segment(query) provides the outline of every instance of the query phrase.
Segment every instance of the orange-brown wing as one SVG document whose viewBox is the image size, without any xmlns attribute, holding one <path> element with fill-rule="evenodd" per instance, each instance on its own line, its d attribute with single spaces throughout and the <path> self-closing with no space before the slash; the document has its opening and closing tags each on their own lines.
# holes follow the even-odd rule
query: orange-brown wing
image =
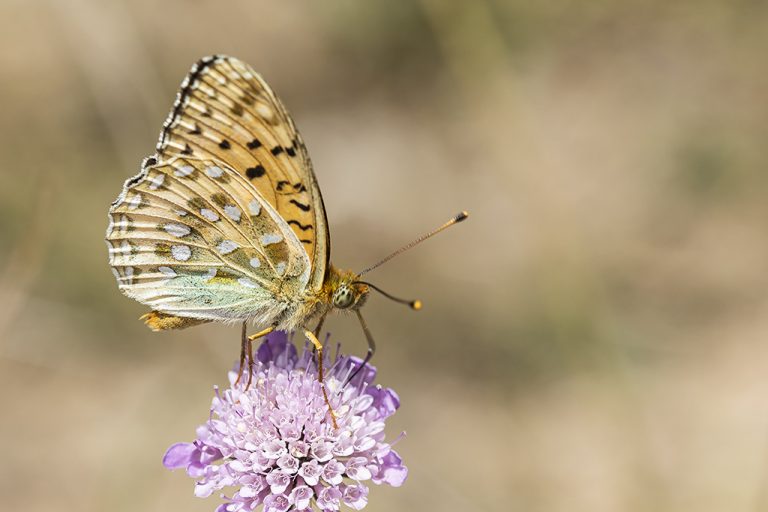
<svg viewBox="0 0 768 512">
<path fill-rule="evenodd" d="M 157 147 L 157 159 L 161 161 L 177 156 L 197 158 L 214 158 L 223 162 L 245 177 L 290 226 L 308 254 L 312 267 L 308 289 L 316 291 L 321 288 L 329 265 L 330 243 L 324 205 L 308 153 L 291 117 L 267 83 L 249 66 L 236 58 L 220 55 L 203 58 L 194 65 L 182 84 L 173 108 L 164 125 Z"/>
</svg>

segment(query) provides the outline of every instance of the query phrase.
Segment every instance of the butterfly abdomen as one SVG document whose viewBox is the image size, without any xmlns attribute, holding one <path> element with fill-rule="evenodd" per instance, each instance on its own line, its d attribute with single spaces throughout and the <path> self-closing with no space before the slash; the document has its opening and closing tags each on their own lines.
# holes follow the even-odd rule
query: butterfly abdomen
<svg viewBox="0 0 768 512">
<path fill-rule="evenodd" d="M 157 311 L 152 311 L 139 318 L 153 331 L 158 331 L 176 329 L 181 329 L 209 322 L 209 320 L 190 318 L 180 317 Z"/>
</svg>

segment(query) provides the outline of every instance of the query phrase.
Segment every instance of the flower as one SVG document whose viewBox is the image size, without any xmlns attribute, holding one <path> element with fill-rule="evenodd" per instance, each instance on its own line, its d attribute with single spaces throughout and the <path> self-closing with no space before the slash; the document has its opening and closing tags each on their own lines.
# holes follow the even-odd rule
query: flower
<svg viewBox="0 0 768 512">
<path fill-rule="evenodd" d="M 399 397 L 393 390 L 373 384 L 376 368 L 367 364 L 345 385 L 349 376 L 363 364 L 361 359 L 337 354 L 335 358 L 325 357 L 324 364 L 328 366 L 324 381 L 339 426 L 335 429 L 318 380 L 314 354 L 306 346 L 300 355 L 284 333 L 272 333 L 260 346 L 255 357 L 251 387 L 246 390 L 245 377 L 236 385 L 237 371 L 229 372 L 230 388 L 221 393 L 216 387 L 208 421 L 197 428 L 197 439 L 191 443 L 175 443 L 166 452 L 162 463 L 169 469 L 185 468 L 189 476 L 196 478 L 195 495 L 203 498 L 226 487 L 237 488 L 231 496 L 221 494 L 224 501 L 215 512 L 249 512 L 262 504 L 264 512 L 281 512 L 317 509 L 324 511 L 339 511 L 341 504 L 358 511 L 366 506 L 369 482 L 399 487 L 407 478 L 407 470 L 400 457 L 385 440 L 385 420 L 399 408 Z"/>
</svg>

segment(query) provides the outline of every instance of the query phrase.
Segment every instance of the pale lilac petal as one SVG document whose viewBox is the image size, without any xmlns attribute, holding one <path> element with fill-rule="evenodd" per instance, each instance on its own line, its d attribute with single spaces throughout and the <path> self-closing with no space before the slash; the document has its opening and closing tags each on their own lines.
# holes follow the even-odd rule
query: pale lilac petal
<svg viewBox="0 0 768 512">
<path fill-rule="evenodd" d="M 293 456 L 297 458 L 301 458 L 306 456 L 309 452 L 310 446 L 305 442 L 300 440 L 289 442 L 289 453 Z"/>
<path fill-rule="evenodd" d="M 312 443 L 311 450 L 311 455 L 320 462 L 324 462 L 332 458 L 332 443 L 325 441 L 321 439 L 317 439 Z"/>
<path fill-rule="evenodd" d="M 372 474 L 368 468 L 368 460 L 364 457 L 353 457 L 346 462 L 346 475 L 353 480 L 362 481 L 367 480 L 372 478 Z"/>
<path fill-rule="evenodd" d="M 277 464 L 283 471 L 287 473 L 292 474 L 297 472 L 299 468 L 299 460 L 295 457 L 289 454 L 285 454 L 277 460 Z"/>
<path fill-rule="evenodd" d="M 262 454 L 268 459 L 278 459 L 282 456 L 287 453 L 287 449 L 284 441 L 276 439 L 265 442 L 262 448 Z"/>
<path fill-rule="evenodd" d="M 192 456 L 199 449 L 192 443 L 176 443 L 169 448 L 164 455 L 162 463 L 167 469 L 173 469 L 186 468 L 192 461 Z"/>
<path fill-rule="evenodd" d="M 303 463 L 298 473 L 303 479 L 307 484 L 313 486 L 317 484 L 322 471 L 322 468 L 316 459 L 309 460 L 311 461 Z"/>
<path fill-rule="evenodd" d="M 280 471 L 273 471 L 266 476 L 266 482 L 270 485 L 270 489 L 273 494 L 278 494 L 284 492 L 288 487 L 291 483 L 292 479 L 289 475 Z"/>
<path fill-rule="evenodd" d="M 280 331 L 273 331 L 259 347 L 257 351 L 257 360 L 263 364 L 267 364 L 273 361 L 280 361 L 281 357 L 294 362 L 297 358 L 297 354 L 295 346 L 287 341 L 287 333 Z"/>
<path fill-rule="evenodd" d="M 264 512 L 286 512 L 290 507 L 290 503 L 288 497 L 282 494 L 274 494 L 269 496 L 264 499 Z"/>
<path fill-rule="evenodd" d="M 337 487 L 333 486 L 334 487 L 324 487 L 317 495 L 317 502 L 320 507 L 325 510 L 338 510 L 342 495 L 341 491 Z"/>
<path fill-rule="evenodd" d="M 196 497 L 205 498 L 211 495 L 214 490 L 218 488 L 217 482 L 213 481 L 208 481 L 206 482 L 198 482 L 195 487 L 194 494 Z"/>
<path fill-rule="evenodd" d="M 391 450 L 382 460 L 382 465 L 377 475 L 373 478 L 373 482 L 378 484 L 385 483 L 394 487 L 398 487 L 402 485 L 406 479 L 408 474 L 407 468 L 402 464 L 402 460 L 394 450 Z"/>
<path fill-rule="evenodd" d="M 299 485 L 292 490 L 289 496 L 289 502 L 294 505 L 297 510 L 303 510 L 308 508 L 310 504 L 310 501 L 314 494 L 312 489 L 305 485 Z"/>
<path fill-rule="evenodd" d="M 355 376 L 348 384 L 352 386 L 358 386 L 362 384 L 369 385 L 374 381 L 378 370 L 372 365 L 366 364 L 364 368 L 358 372 Z M 358 369 L 362 364 L 363 360 L 357 357 L 353 356 L 349 358 L 349 361 L 347 367 L 351 369 L 350 375 Z"/>
<path fill-rule="evenodd" d="M 345 466 L 339 462 L 335 460 L 331 460 L 324 465 L 322 472 L 322 478 L 327 482 L 332 485 L 339 485 L 342 481 L 342 475 L 345 469 Z"/>
<path fill-rule="evenodd" d="M 368 500 L 367 498 L 369 490 L 366 486 L 358 484 L 344 486 L 342 499 L 346 505 L 356 510 L 362 510 L 367 504 Z"/>
<path fill-rule="evenodd" d="M 351 434 L 348 432 L 343 435 L 340 438 L 335 444 L 332 450 L 333 455 L 337 457 L 343 457 L 351 455 L 355 451 L 354 444 L 354 440 Z"/>
<path fill-rule="evenodd" d="M 221 459 L 223 455 L 220 450 L 210 446 L 203 445 L 200 449 L 199 454 L 199 459 L 195 462 L 201 465 L 208 465 L 217 460 Z"/>
<path fill-rule="evenodd" d="M 399 397 L 395 391 L 389 388 L 385 388 L 378 386 L 369 386 L 366 391 L 366 393 L 374 398 L 373 406 L 379 413 L 381 419 L 387 418 L 396 412 L 400 405 L 400 401 Z"/>
</svg>

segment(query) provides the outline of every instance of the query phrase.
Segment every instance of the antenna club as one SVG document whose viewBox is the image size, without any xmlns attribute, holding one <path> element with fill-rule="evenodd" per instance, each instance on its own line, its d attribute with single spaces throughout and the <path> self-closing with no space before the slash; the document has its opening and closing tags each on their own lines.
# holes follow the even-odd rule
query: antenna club
<svg viewBox="0 0 768 512">
<path fill-rule="evenodd" d="M 454 222 L 458 223 L 468 218 L 469 214 L 469 212 L 465 210 L 461 212 L 454 217 Z"/>
<path fill-rule="evenodd" d="M 413 300 L 410 305 L 412 309 L 417 311 L 422 309 L 423 305 L 423 303 L 419 300 Z"/>
</svg>

